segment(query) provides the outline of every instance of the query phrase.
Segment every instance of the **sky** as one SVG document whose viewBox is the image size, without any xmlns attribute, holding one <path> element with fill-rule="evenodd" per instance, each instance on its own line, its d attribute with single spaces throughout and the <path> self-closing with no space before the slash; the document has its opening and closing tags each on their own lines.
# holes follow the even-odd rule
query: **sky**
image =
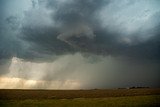
<svg viewBox="0 0 160 107">
<path fill-rule="evenodd" d="M 101 89 L 108 88 L 117 88 L 137 86 L 140 87 L 160 87 L 159 83 L 160 79 L 160 1 L 158 0 L 0 0 L 0 89 L 7 89 L 93 89 L 97 88 Z"/>
</svg>

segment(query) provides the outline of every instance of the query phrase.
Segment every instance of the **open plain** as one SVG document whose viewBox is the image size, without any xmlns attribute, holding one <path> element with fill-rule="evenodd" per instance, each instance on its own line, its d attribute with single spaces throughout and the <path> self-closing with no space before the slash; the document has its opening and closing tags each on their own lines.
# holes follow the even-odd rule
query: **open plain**
<svg viewBox="0 0 160 107">
<path fill-rule="evenodd" d="M 118 107 L 129 107 L 127 106 L 134 107 L 150 107 L 154 106 L 155 107 L 160 106 L 160 89 L 145 88 L 139 89 L 103 89 L 83 90 L 29 90 L 1 89 L 0 92 L 0 107 L 11 107 L 9 106 L 16 107 Z"/>
</svg>

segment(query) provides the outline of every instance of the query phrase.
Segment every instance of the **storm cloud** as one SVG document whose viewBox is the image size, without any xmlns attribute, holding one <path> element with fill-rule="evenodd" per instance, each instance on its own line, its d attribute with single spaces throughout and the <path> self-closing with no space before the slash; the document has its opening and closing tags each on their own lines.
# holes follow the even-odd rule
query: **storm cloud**
<svg viewBox="0 0 160 107">
<path fill-rule="evenodd" d="M 100 1 L 94 0 L 22 0 L 6 1 L 2 0 L 0 3 L 0 66 L 0 75 L 10 78 L 17 78 L 29 80 L 42 81 L 52 81 L 46 85 L 42 86 L 36 85 L 28 88 L 42 87 L 40 88 L 52 88 L 53 84 L 53 81 L 59 81 L 65 84 L 68 81 L 78 81 L 79 83 L 78 88 L 91 88 L 124 87 L 136 85 L 149 86 L 157 87 L 158 85 L 160 70 L 160 26 L 160 10 L 159 6 L 160 2 L 157 0 L 143 0 L 139 1 L 133 0 L 102 0 Z M 66 84 L 61 86 L 65 88 Z M 53 88 L 60 87 L 59 85 Z"/>
<path fill-rule="evenodd" d="M 114 11 L 112 16 L 108 16 L 112 18 L 112 20 L 104 23 L 109 23 L 111 25 L 104 27 L 101 19 L 102 10 L 108 7 L 112 9 L 116 8 L 117 5 L 109 1 L 103 1 L 105 0 L 99 1 L 94 0 L 84 1 L 78 0 L 74 1 L 70 0 L 71 1 L 47 1 L 45 6 L 43 5 L 38 5 L 43 8 L 38 9 L 34 9 L 27 12 L 25 17 L 27 22 L 23 24 L 22 31 L 23 35 L 22 39 L 26 41 L 31 42 L 40 49 L 35 51 L 40 51 L 40 53 L 47 52 L 53 54 L 53 53 L 58 54 L 62 54 L 68 52 L 86 52 L 95 54 L 112 55 L 118 55 L 142 58 L 140 57 L 157 59 L 159 57 L 158 53 L 159 43 L 158 39 L 153 39 L 158 37 L 159 33 L 159 26 L 160 22 L 154 23 L 159 19 L 159 14 L 160 13 L 156 12 L 146 20 L 146 24 L 144 21 L 145 26 L 141 25 L 139 29 L 134 32 L 130 32 L 125 29 L 118 30 L 124 25 L 118 25 L 119 27 L 112 28 L 116 22 L 114 24 Z M 128 7 L 128 3 L 132 1 L 127 2 L 122 5 Z M 130 20 L 126 20 L 126 23 L 132 23 L 128 21 Z M 133 25 L 133 30 L 137 26 Z M 107 12 L 102 14 L 106 14 L 106 18 L 107 17 Z M 137 53 L 138 50 L 142 51 Z M 144 12 L 147 10 L 144 8 Z M 124 15 L 120 16 L 124 18 Z M 116 20 L 122 20 L 120 18 Z M 142 14 L 148 14 L 146 13 L 142 13 Z M 151 25 L 146 25 L 150 23 Z M 39 19 L 36 17 L 39 16 Z M 144 27 L 148 26 L 148 28 Z M 118 1 L 115 2 L 118 3 Z M 123 7 L 118 7 L 121 8 Z M 116 11 L 115 14 L 116 16 Z"/>
</svg>

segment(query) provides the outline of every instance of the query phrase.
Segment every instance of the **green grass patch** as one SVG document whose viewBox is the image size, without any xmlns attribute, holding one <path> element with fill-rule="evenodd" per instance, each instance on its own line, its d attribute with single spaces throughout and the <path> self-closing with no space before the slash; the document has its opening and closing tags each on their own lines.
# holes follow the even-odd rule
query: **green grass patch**
<svg viewBox="0 0 160 107">
<path fill-rule="evenodd" d="M 0 107 L 155 107 L 160 106 L 160 95 L 148 95 L 144 96 L 133 96 L 121 97 L 117 97 L 99 98 L 84 98 L 66 99 L 55 99 L 37 100 L 0 100 Z"/>
</svg>

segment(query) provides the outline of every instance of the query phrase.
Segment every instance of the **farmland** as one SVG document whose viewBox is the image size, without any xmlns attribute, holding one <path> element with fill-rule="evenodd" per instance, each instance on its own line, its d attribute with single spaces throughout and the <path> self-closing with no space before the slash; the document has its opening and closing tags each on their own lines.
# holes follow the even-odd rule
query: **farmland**
<svg viewBox="0 0 160 107">
<path fill-rule="evenodd" d="M 8 107 L 12 104 L 12 107 L 22 107 L 20 106 L 27 107 L 76 107 L 104 107 L 109 106 L 113 107 L 122 106 L 146 106 L 160 106 L 160 89 L 153 89 L 147 88 L 145 89 L 109 89 L 103 90 L 99 89 L 91 90 L 4 90 L 0 90 L 0 107 Z"/>
</svg>

